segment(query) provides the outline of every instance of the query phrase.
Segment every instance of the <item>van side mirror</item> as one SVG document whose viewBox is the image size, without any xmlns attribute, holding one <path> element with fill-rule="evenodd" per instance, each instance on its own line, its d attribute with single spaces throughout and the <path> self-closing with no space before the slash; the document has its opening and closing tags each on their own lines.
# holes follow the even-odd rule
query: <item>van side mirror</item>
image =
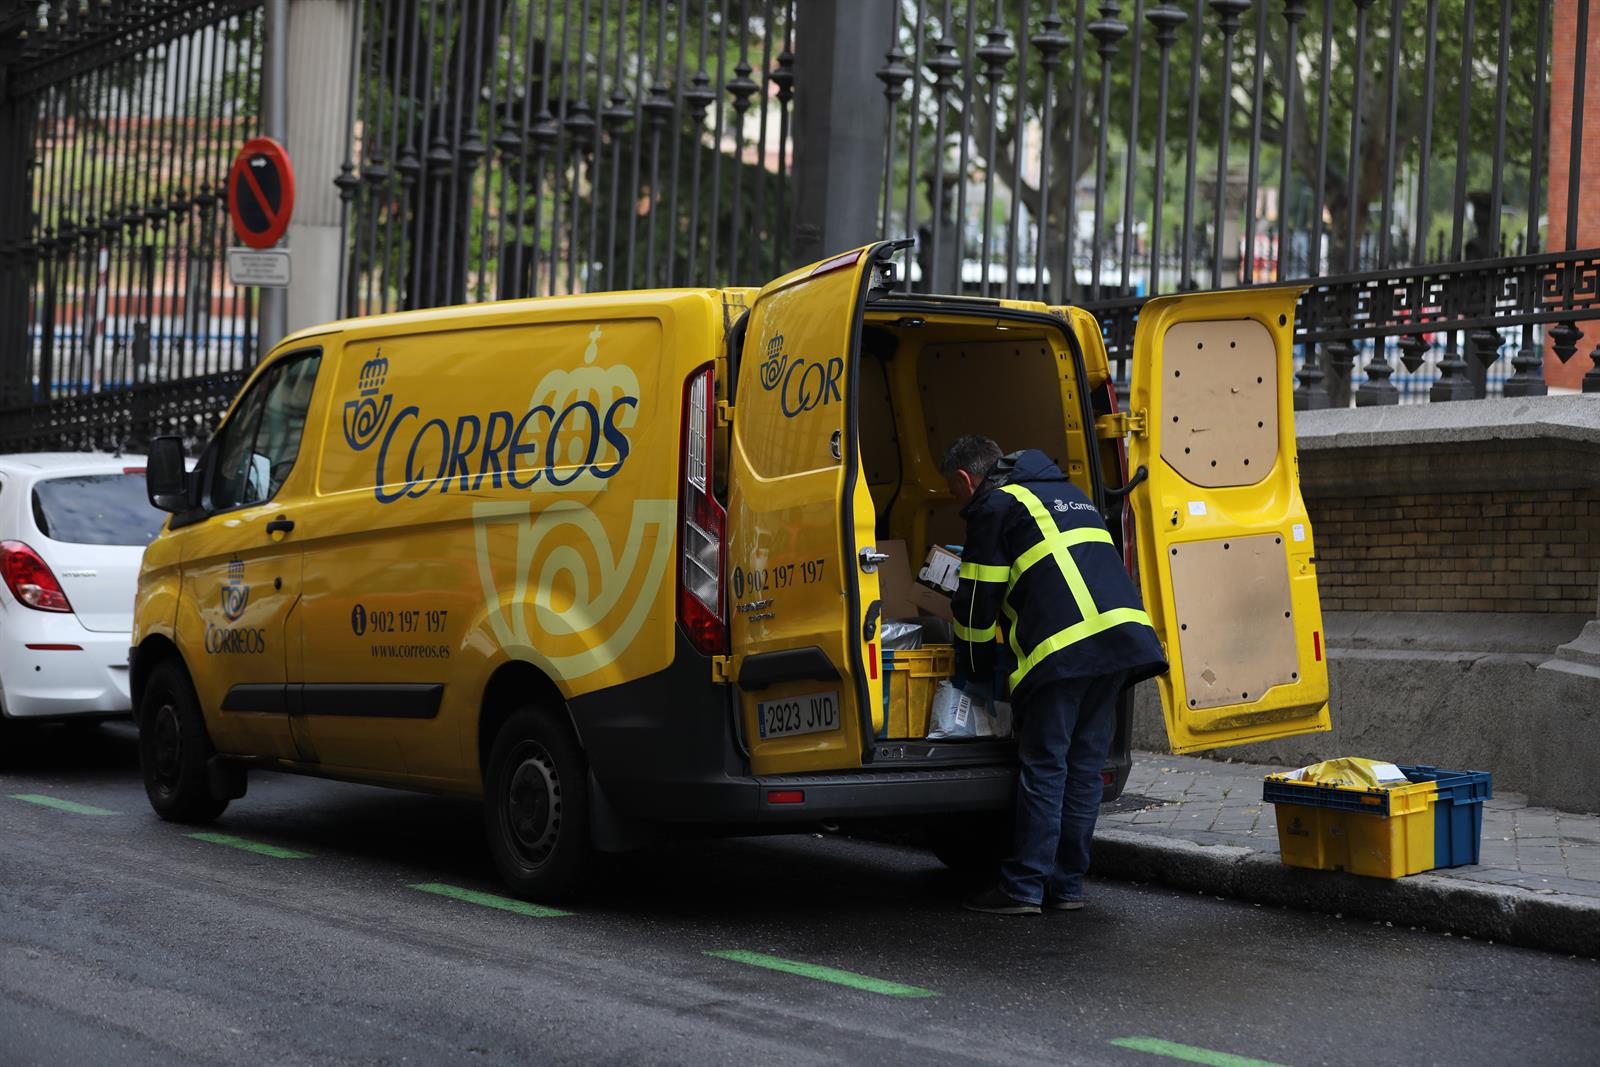
<svg viewBox="0 0 1600 1067">
<path fill-rule="evenodd" d="M 148 450 L 146 468 L 147 496 L 152 506 L 163 511 L 174 513 L 190 509 L 189 479 L 185 467 L 185 459 L 182 438 L 172 435 L 154 437 Z"/>
</svg>

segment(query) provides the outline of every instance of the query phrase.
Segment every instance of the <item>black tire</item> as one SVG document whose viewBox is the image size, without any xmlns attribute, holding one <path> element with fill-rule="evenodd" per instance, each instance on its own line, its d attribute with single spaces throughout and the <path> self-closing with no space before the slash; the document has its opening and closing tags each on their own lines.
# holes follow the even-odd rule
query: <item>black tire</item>
<svg viewBox="0 0 1600 1067">
<path fill-rule="evenodd" d="M 930 848 L 937 859 L 952 870 L 965 874 L 994 876 L 1010 851 L 1012 843 L 1012 819 L 1007 815 L 997 815 L 990 817 L 969 819 L 934 828 Z"/>
<path fill-rule="evenodd" d="M 191 680 L 180 663 L 172 658 L 156 665 L 143 691 L 138 714 L 140 764 L 149 801 L 158 815 L 165 820 L 184 823 L 209 823 L 227 808 L 229 800 L 216 797 L 210 790 L 206 766 L 214 752 Z"/>
<path fill-rule="evenodd" d="M 554 904 L 572 898 L 580 888 L 594 858 L 589 829 L 588 767 L 584 754 L 568 726 L 553 715 L 525 708 L 512 714 L 499 729 L 491 749 L 485 776 L 485 822 L 491 853 L 504 881 L 518 897 Z"/>
</svg>

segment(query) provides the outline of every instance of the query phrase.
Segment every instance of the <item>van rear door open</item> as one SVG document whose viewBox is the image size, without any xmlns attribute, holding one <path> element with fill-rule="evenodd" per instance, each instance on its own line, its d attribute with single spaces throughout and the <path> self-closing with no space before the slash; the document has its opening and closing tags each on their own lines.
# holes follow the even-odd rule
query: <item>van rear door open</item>
<svg viewBox="0 0 1600 1067">
<path fill-rule="evenodd" d="M 878 580 L 872 569 L 874 510 L 856 450 L 855 373 L 861 314 L 875 265 L 890 245 L 879 243 L 791 273 L 765 286 L 753 301 L 745 329 L 734 396 L 730 481 L 728 577 L 732 676 L 738 683 L 742 728 L 756 774 L 859 767 L 871 729 L 871 711 L 881 703 L 876 643 Z"/>
<path fill-rule="evenodd" d="M 1329 730 L 1327 674 L 1311 532 L 1300 490 L 1291 388 L 1293 316 L 1299 289 L 1277 288 L 1157 298 L 1141 306 L 1132 367 L 1130 464 L 1148 469 L 1148 479 L 1132 491 L 1145 606 L 1165 644 L 1171 670 L 1158 680 L 1172 750 L 1177 753 Z"/>
</svg>

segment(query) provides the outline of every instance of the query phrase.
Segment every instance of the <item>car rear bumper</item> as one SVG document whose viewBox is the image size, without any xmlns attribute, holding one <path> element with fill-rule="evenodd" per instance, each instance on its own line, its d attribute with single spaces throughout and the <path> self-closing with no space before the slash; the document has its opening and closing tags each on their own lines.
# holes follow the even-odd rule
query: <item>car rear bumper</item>
<svg viewBox="0 0 1600 1067">
<path fill-rule="evenodd" d="M 14 609 L 6 615 L 6 625 L 0 632 L 0 710 L 7 718 L 29 719 L 130 713 L 132 708 L 128 654 L 131 635 L 127 632 L 98 632 L 86 630 L 73 615 L 28 611 L 30 617 L 19 618 L 22 609 Z"/>
</svg>

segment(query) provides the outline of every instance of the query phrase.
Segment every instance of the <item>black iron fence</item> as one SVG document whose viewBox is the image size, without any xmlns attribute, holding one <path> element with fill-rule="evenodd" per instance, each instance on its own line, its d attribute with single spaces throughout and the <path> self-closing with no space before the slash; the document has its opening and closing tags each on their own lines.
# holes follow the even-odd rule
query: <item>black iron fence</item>
<svg viewBox="0 0 1600 1067">
<path fill-rule="evenodd" d="M 353 314 L 518 296 L 673 285 L 758 284 L 827 249 L 886 235 L 916 237 L 904 283 L 914 289 L 1040 298 L 1094 309 L 1123 372 L 1139 307 L 1152 293 L 1301 281 L 1298 402 L 1303 406 L 1544 393 L 1548 368 L 1595 361 L 1600 214 L 1583 190 L 1600 178 L 1600 156 L 1582 141 L 1599 68 L 1588 0 L 530 0 L 360 0 L 355 75 L 328 103 L 349 112 L 349 149 L 339 173 L 299 178 L 336 183 L 346 205 L 341 307 Z M 0 407 L 0 432 L 15 444 L 25 424 L 78 444 L 99 417 L 104 442 L 152 405 L 71 400 L 111 392 L 175 395 L 185 380 L 214 412 L 227 382 L 256 357 L 254 292 L 225 284 L 222 179 L 228 157 L 259 127 L 262 21 L 256 0 L 110 0 L 85 8 L 57 1 L 0 16 Z M 840 116 L 882 133 L 849 141 Z"/>
<path fill-rule="evenodd" d="M 223 194 L 225 172 L 237 147 L 256 130 L 260 33 L 256 0 L 147 3 L 116 0 L 91 6 L 53 4 L 12 30 L 5 58 L 5 92 L 0 108 L 0 244 L 0 405 L 0 432 L 11 446 L 108 447 L 141 440 L 156 423 L 171 429 L 192 415 L 195 432 L 216 409 L 219 392 L 254 358 L 254 291 L 227 287 L 224 253 L 231 240 Z M 176 393 L 204 401 L 190 405 Z"/>
<path fill-rule="evenodd" d="M 1583 186 L 1600 175 L 1583 169 L 1586 66 L 1594 49 L 1587 0 L 1195 0 L 1184 3 L 1030 0 L 905 0 L 889 8 L 894 41 L 878 72 L 888 103 L 882 230 L 919 237 L 909 287 L 1076 302 L 1100 313 L 1115 357 L 1126 359 L 1138 306 L 1149 294 L 1287 281 L 1316 283 L 1300 312 L 1303 361 L 1296 401 L 1305 407 L 1354 402 L 1397 403 L 1392 352 L 1411 374 L 1438 367 L 1427 393 L 1436 401 L 1483 395 L 1491 379 L 1510 396 L 1543 393 L 1545 350 L 1564 364 L 1584 336 L 1575 323 L 1595 314 L 1592 246 L 1600 246 L 1600 226 L 1581 227 Z M 1592 350 L 1596 365 L 1583 387 L 1600 390 L 1600 348 Z M 1488 372 L 1508 352 L 1511 371 Z"/>
<path fill-rule="evenodd" d="M 711 283 L 773 276 L 787 267 L 795 0 L 367 0 L 357 99 L 357 136 L 339 184 L 348 203 L 349 263 L 344 305 L 351 314 L 516 296 Z"/>
</svg>

